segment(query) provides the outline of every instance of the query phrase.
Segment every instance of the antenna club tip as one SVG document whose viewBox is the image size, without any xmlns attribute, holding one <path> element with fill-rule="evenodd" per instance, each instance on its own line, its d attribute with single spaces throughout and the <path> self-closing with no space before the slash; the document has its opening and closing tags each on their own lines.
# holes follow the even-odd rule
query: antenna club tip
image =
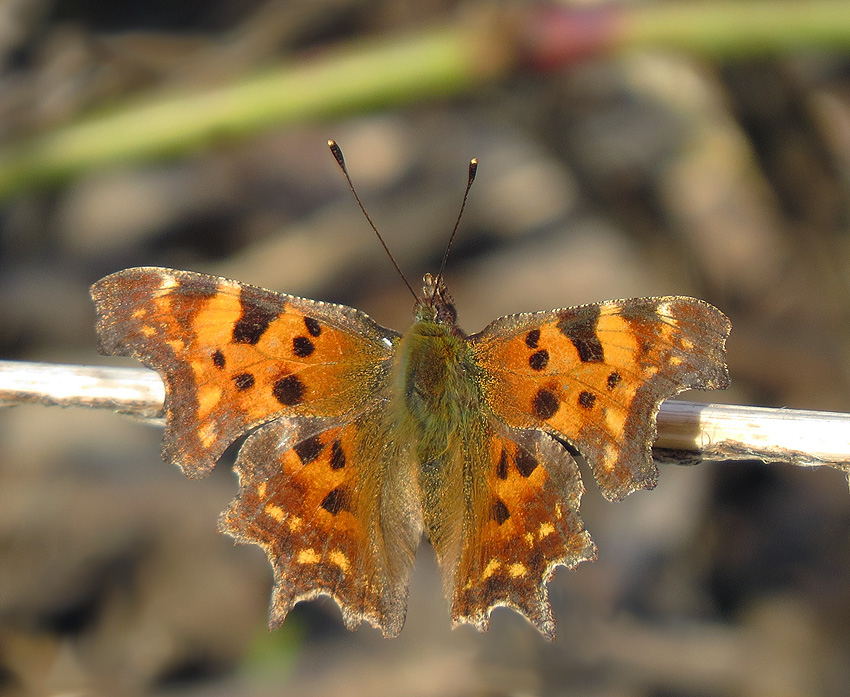
<svg viewBox="0 0 850 697">
<path fill-rule="evenodd" d="M 332 154 L 337 162 L 340 168 L 344 171 L 346 170 L 344 159 L 342 152 L 335 140 L 329 139 L 327 142 Z"/>
<path fill-rule="evenodd" d="M 478 158 L 474 158 L 470 160 L 469 169 L 469 185 L 470 187 L 475 178 L 477 172 L 478 162 Z"/>
</svg>

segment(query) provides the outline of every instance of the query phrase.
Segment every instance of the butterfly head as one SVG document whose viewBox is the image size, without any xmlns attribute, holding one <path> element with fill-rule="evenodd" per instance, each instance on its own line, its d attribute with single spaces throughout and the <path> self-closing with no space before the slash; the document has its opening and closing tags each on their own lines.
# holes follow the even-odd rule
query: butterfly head
<svg viewBox="0 0 850 697">
<path fill-rule="evenodd" d="M 456 325 L 457 315 L 453 300 L 448 292 L 441 276 L 436 277 L 427 272 L 423 279 L 423 287 L 422 296 L 418 298 L 415 311 L 416 319 L 422 321 L 434 321 L 441 324 Z"/>
</svg>

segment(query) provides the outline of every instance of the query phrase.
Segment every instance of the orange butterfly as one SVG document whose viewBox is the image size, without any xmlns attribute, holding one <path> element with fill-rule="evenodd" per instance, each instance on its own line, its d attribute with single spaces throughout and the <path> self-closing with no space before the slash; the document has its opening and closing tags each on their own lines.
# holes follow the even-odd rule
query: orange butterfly
<svg viewBox="0 0 850 697">
<path fill-rule="evenodd" d="M 403 334 L 382 327 L 354 308 L 294 297 L 210 275 L 160 268 L 131 268 L 108 276 L 92 286 L 102 353 L 134 356 L 160 373 L 166 384 L 164 459 L 178 464 L 189 477 L 205 476 L 233 440 L 252 429 L 235 462 L 241 490 L 222 517 L 219 528 L 239 541 L 263 546 L 274 569 L 275 583 L 270 614 L 271 626 L 279 626 L 296 602 L 327 594 L 339 604 L 346 626 L 352 629 L 364 620 L 393 637 L 403 628 L 409 576 L 423 531 L 434 547 L 445 579 L 453 624 L 469 623 L 485 631 L 493 608 L 506 605 L 524 615 L 549 639 L 556 630 L 545 587 L 557 566 L 571 567 L 595 558 L 596 550 L 577 512 L 583 488 L 578 467 L 563 443 L 569 443 L 585 456 L 604 495 L 611 500 L 656 484 L 657 470 L 650 455 L 659 403 L 684 389 L 724 389 L 728 384 L 724 345 L 731 326 L 723 313 L 703 301 L 682 297 L 638 298 L 500 318 L 470 337 L 457 326 L 455 308 L 441 279 L 426 275 L 411 327 Z"/>
</svg>

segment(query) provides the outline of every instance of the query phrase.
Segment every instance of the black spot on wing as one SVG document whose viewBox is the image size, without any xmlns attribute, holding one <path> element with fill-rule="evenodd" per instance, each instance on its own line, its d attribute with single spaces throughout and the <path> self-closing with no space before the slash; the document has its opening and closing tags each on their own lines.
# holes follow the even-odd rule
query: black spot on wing
<svg viewBox="0 0 850 697">
<path fill-rule="evenodd" d="M 596 399 L 596 395 L 588 391 L 582 391 L 579 395 L 578 402 L 580 406 L 586 409 L 590 409 L 594 406 Z"/>
<path fill-rule="evenodd" d="M 312 341 L 306 337 L 298 336 L 293 339 L 293 353 L 300 358 L 305 358 L 311 355 L 314 351 L 315 347 Z"/>
<path fill-rule="evenodd" d="M 305 326 L 311 336 L 316 337 L 320 336 L 322 332 L 322 328 L 318 321 L 311 317 L 305 317 L 304 320 Z"/>
<path fill-rule="evenodd" d="M 247 390 L 254 386 L 255 382 L 254 374 L 246 372 L 233 375 L 232 380 L 236 388 L 241 391 Z"/>
<path fill-rule="evenodd" d="M 332 444 L 331 449 L 331 458 L 330 463 L 332 469 L 336 470 L 344 468 L 346 463 L 346 457 L 339 440 L 335 440 Z"/>
<path fill-rule="evenodd" d="M 515 460 L 515 463 L 520 474 L 525 478 L 529 477 L 539 464 L 536 458 L 525 450 L 520 449 L 517 453 Z"/>
<path fill-rule="evenodd" d="M 293 449 L 299 457 L 302 463 L 306 465 L 315 460 L 319 455 L 323 448 L 322 444 L 318 436 L 313 436 L 302 441 L 294 446 Z"/>
<path fill-rule="evenodd" d="M 557 325 L 559 331 L 571 341 L 576 349 L 582 362 L 602 362 L 604 358 L 603 348 L 596 332 L 600 311 L 598 306 L 593 305 L 573 310 L 564 311 Z"/>
<path fill-rule="evenodd" d="M 609 375 L 607 379 L 607 386 L 609 390 L 613 390 L 621 381 L 623 377 L 616 371 L 612 371 Z"/>
<path fill-rule="evenodd" d="M 547 350 L 541 349 L 532 354 L 529 358 L 529 365 L 533 370 L 538 371 L 545 369 L 548 364 L 549 354 Z"/>
<path fill-rule="evenodd" d="M 560 399 L 552 392 L 545 388 L 541 388 L 532 401 L 532 405 L 533 413 L 540 419 L 546 420 L 552 417 L 558 410 Z"/>
<path fill-rule="evenodd" d="M 498 478 L 502 480 L 506 480 L 508 473 L 508 464 L 509 464 L 507 452 L 503 449 L 501 453 L 496 472 Z"/>
<path fill-rule="evenodd" d="M 219 350 L 215 350 L 212 355 L 212 361 L 214 366 L 219 369 L 223 369 L 226 365 L 225 355 Z"/>
<path fill-rule="evenodd" d="M 240 317 L 234 325 L 232 336 L 234 342 L 253 345 L 259 342 L 271 322 L 278 316 L 279 311 L 261 307 L 255 304 L 247 303 L 243 297 L 242 301 L 242 312 Z"/>
<path fill-rule="evenodd" d="M 304 394 L 305 388 L 300 379 L 295 375 L 288 375 L 277 380 L 273 387 L 273 395 L 283 406 L 293 406 L 301 402 Z"/>
<path fill-rule="evenodd" d="M 541 333 L 540 329 L 534 329 L 529 331 L 526 335 L 525 340 L 527 346 L 532 349 L 537 349 Z"/>
<path fill-rule="evenodd" d="M 510 513 L 506 505 L 502 500 L 497 498 L 493 503 L 491 509 L 491 518 L 497 522 L 500 526 L 506 522 L 510 517 Z"/>
<path fill-rule="evenodd" d="M 342 511 L 347 510 L 348 502 L 348 496 L 344 488 L 338 487 L 328 493 L 320 504 L 322 508 L 333 515 L 336 515 Z"/>
</svg>

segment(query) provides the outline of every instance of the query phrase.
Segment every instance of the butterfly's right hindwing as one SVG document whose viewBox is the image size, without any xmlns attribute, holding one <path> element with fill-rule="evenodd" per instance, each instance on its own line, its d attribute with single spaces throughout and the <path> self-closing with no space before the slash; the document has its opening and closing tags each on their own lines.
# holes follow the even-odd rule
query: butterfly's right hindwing
<svg viewBox="0 0 850 697">
<path fill-rule="evenodd" d="M 221 518 L 220 529 L 242 542 L 263 546 L 273 567 L 275 580 L 270 616 L 271 626 L 279 626 L 296 602 L 327 594 L 339 604 L 346 626 L 354 630 L 363 620 L 382 630 L 386 636 L 396 636 L 403 626 L 407 603 L 408 579 L 423 529 L 415 475 L 407 444 L 393 438 L 394 424 L 383 401 L 349 421 L 315 418 L 279 419 L 260 428 L 242 447 L 235 467 L 240 479 L 240 493 Z"/>
</svg>

